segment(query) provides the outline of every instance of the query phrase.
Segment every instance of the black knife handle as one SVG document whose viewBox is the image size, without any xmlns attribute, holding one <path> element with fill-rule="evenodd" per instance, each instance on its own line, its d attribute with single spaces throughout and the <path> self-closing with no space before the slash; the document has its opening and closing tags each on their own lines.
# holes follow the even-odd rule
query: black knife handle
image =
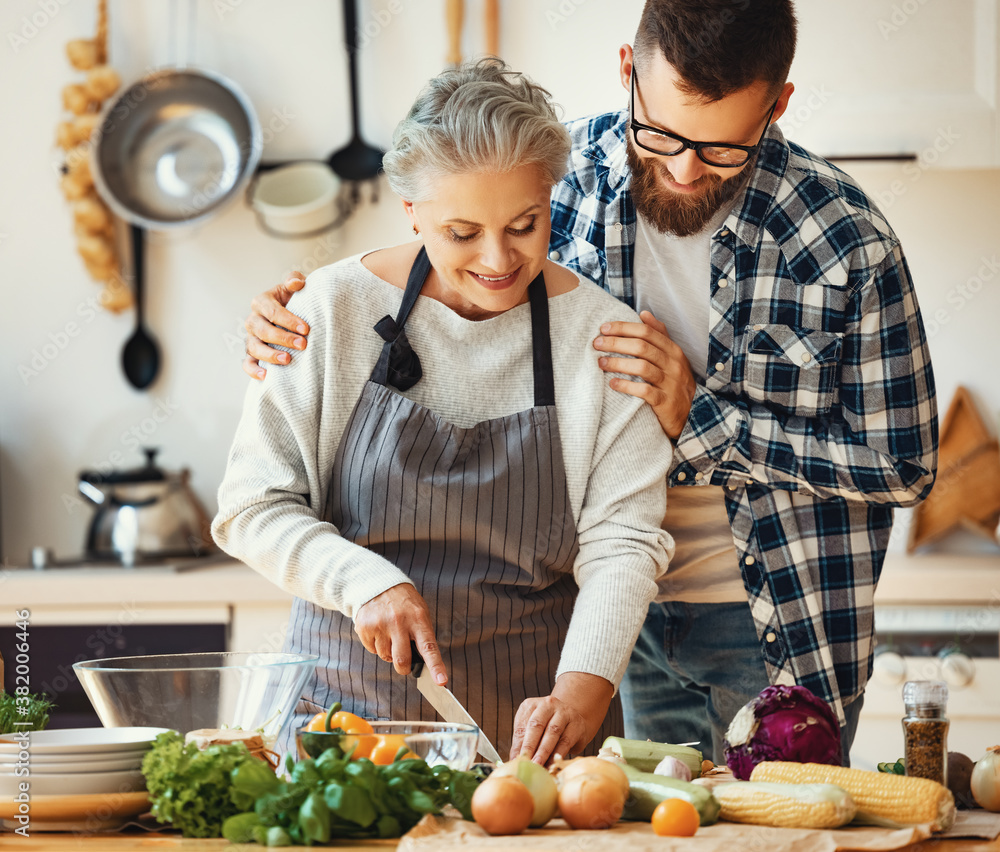
<svg viewBox="0 0 1000 852">
<path fill-rule="evenodd" d="M 419 677 L 424 665 L 424 661 L 418 650 L 415 642 L 411 640 L 410 646 L 411 654 L 411 670 L 410 674 L 414 677 Z"/>
</svg>

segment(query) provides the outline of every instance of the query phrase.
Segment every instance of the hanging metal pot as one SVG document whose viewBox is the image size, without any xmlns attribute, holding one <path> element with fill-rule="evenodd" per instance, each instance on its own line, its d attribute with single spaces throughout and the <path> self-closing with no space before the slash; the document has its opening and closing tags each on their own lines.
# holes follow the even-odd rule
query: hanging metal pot
<svg viewBox="0 0 1000 852">
<path fill-rule="evenodd" d="M 120 93 L 103 114 L 92 155 L 92 168 L 96 189 L 114 213 L 132 226 L 132 264 L 137 306 L 136 329 L 122 353 L 122 366 L 129 381 L 140 390 L 152 383 L 159 369 L 159 350 L 143 325 L 142 307 L 144 230 L 164 230 L 205 221 L 243 193 L 259 162 L 263 145 L 260 125 L 249 99 L 232 81 L 211 71 L 186 69 L 161 69 L 147 75 Z"/>
</svg>

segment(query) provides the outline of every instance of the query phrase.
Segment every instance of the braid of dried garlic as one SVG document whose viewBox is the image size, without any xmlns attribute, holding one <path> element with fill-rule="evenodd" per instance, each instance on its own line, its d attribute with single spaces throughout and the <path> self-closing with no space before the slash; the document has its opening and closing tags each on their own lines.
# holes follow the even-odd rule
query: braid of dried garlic
<svg viewBox="0 0 1000 852">
<path fill-rule="evenodd" d="M 99 0 L 96 38 L 71 40 L 67 45 L 67 56 L 72 67 L 86 73 L 84 81 L 66 85 L 62 92 L 63 107 L 71 115 L 57 125 L 56 144 L 66 152 L 60 185 L 65 198 L 71 203 L 78 251 L 91 278 L 105 285 L 100 297 L 101 306 L 116 313 L 133 305 L 131 291 L 122 278 L 116 245 L 113 214 L 96 192 L 90 166 L 93 133 L 97 130 L 102 103 L 120 87 L 121 81 L 116 71 L 107 64 L 107 0 Z"/>
</svg>

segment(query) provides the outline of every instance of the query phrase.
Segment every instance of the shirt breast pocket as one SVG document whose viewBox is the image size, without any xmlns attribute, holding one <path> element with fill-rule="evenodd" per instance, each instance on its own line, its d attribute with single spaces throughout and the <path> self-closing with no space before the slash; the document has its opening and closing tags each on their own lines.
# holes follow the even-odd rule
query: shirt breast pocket
<svg viewBox="0 0 1000 852">
<path fill-rule="evenodd" d="M 748 340 L 745 365 L 745 391 L 747 396 L 772 408 L 797 416 L 814 417 L 828 412 L 835 403 L 842 345 L 842 334 L 783 325 L 764 325 L 755 327 Z"/>
</svg>

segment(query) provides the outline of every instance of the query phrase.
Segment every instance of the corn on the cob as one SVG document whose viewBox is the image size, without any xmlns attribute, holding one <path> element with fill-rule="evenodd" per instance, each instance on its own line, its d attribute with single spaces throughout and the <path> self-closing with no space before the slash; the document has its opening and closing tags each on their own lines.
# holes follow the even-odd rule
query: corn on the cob
<svg viewBox="0 0 1000 852">
<path fill-rule="evenodd" d="M 831 784 L 788 784 L 738 781 L 717 786 L 712 792 L 720 806 L 720 817 L 727 821 L 782 827 L 817 829 L 837 828 L 852 820 L 857 812 L 856 805 L 844 790 Z"/>
<path fill-rule="evenodd" d="M 834 784 L 846 790 L 857 804 L 859 815 L 868 815 L 902 825 L 930 823 L 933 831 L 942 831 L 951 827 L 955 818 L 954 796 L 944 785 L 928 779 L 895 775 L 823 764 L 765 761 L 756 766 L 751 775 L 751 781 L 781 782 L 795 784 L 821 783 Z"/>
</svg>

